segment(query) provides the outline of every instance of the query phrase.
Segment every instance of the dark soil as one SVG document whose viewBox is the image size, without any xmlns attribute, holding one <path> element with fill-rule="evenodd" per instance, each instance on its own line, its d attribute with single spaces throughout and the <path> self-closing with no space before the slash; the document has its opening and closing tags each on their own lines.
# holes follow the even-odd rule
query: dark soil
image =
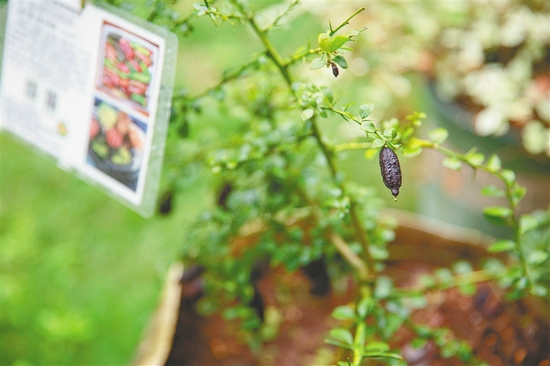
<svg viewBox="0 0 550 366">
<path fill-rule="evenodd" d="M 279 366 L 332 365 L 339 360 L 345 360 L 347 355 L 324 342 L 329 330 L 336 324 L 330 315 L 335 306 L 349 303 L 355 295 L 354 282 L 348 277 L 329 283 L 323 262 L 317 262 L 294 273 L 288 273 L 279 268 L 254 272 L 252 277 L 258 295 L 254 302 L 255 308 L 263 312 L 265 327 L 272 330 L 271 336 L 263 334 L 265 342 L 261 349 L 253 352 L 247 347 L 237 322 L 225 322 L 218 316 L 202 317 L 193 308 L 201 294 L 201 269 L 189 267 L 182 280 L 182 299 L 176 333 L 166 365 L 195 366 L 240 365 L 275 365 Z M 456 338 L 466 341 L 473 349 L 475 356 L 491 366 L 550 366 L 550 305 L 546 302 L 533 306 L 532 298 L 519 301 L 505 301 L 505 294 L 496 284 L 488 282 L 479 285 L 477 292 L 472 296 L 464 296 L 456 289 L 427 293 L 428 305 L 412 314 L 414 323 L 427 325 L 436 329 L 442 327 L 450 328 Z M 466 245 L 463 237 L 452 232 L 450 228 L 428 229 L 433 223 L 427 222 L 423 227 L 403 225 L 405 218 L 401 217 L 395 240 L 388 247 L 391 260 L 387 262 L 384 274 L 393 278 L 397 287 L 415 286 L 420 276 L 459 259 L 466 259 L 475 266 L 487 254 L 483 247 L 487 244 L 482 237 L 470 236 Z M 392 337 L 391 348 L 400 351 L 410 366 L 445 366 L 464 365 L 458 358 L 443 359 L 433 341 L 420 348 L 413 348 L 410 342 L 415 337 L 410 330 L 403 327 Z M 365 365 L 379 365 L 369 360 Z"/>
<path fill-rule="evenodd" d="M 242 342 L 238 324 L 224 322 L 219 316 L 203 317 L 198 315 L 193 308 L 193 302 L 183 299 L 173 346 L 166 365 L 334 365 L 335 348 L 324 343 L 324 339 L 334 322 L 329 315 L 333 308 L 349 301 L 353 295 L 353 283 L 348 279 L 332 285 L 333 289 L 326 297 L 309 294 L 312 286 L 307 276 L 301 272 L 289 274 L 279 268 L 266 274 L 257 284 L 267 313 L 266 322 L 273 322 L 274 314 L 279 321 L 278 336 L 265 344 L 260 352 L 254 353 Z M 503 292 L 493 284 L 482 284 L 474 297 L 463 296 L 456 289 L 428 294 L 429 306 L 414 313 L 414 321 L 434 328 L 447 327 L 452 329 L 457 338 L 466 340 L 473 349 L 476 356 L 492 366 L 503 365 L 550 366 L 550 328 L 548 323 L 537 321 L 523 302 L 503 301 Z M 449 365 L 465 365 L 456 358 L 444 359 L 439 355 L 437 347 L 431 342 L 418 349 L 411 346 L 412 333 L 403 327 L 394 337 L 393 348 L 401 350 L 409 365 Z M 410 262 L 388 267 L 387 273 L 397 279 L 400 286 L 413 286 L 419 275 L 433 270 L 433 265 Z"/>
</svg>

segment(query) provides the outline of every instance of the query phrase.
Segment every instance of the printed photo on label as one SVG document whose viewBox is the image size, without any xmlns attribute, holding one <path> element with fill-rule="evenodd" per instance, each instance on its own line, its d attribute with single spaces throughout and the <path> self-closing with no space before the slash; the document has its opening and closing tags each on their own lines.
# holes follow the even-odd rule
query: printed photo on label
<svg viewBox="0 0 550 366">
<path fill-rule="evenodd" d="M 96 97 L 90 123 L 87 163 L 136 192 L 141 169 L 144 164 L 143 153 L 147 125 L 138 119 L 119 109 L 100 97 Z"/>
<path fill-rule="evenodd" d="M 151 85 L 156 72 L 156 60 L 158 53 L 158 46 L 132 33 L 107 22 L 104 22 L 101 32 L 100 53 L 98 73 L 96 84 L 97 89 L 126 104 L 147 116 L 150 112 Z"/>
</svg>

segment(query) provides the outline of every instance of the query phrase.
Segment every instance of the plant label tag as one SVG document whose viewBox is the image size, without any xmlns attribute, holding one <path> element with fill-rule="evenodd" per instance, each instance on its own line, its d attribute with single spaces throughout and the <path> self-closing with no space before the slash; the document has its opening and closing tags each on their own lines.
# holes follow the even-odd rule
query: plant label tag
<svg viewBox="0 0 550 366">
<path fill-rule="evenodd" d="M 121 10 L 107 5 L 82 4 L 80 0 L 47 0 L 38 2 L 9 1 L 8 5 L 0 83 L 0 127 L 14 135 L 38 151 L 54 158 L 60 167 L 73 172 L 82 179 L 99 187 L 146 217 L 151 215 L 155 209 L 169 118 L 177 51 L 177 38 L 173 33 Z"/>
</svg>

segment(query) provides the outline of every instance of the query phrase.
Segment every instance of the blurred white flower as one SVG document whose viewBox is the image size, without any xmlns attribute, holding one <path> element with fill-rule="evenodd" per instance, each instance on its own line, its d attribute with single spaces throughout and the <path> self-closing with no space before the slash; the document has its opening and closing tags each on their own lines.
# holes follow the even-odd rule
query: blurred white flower
<svg viewBox="0 0 550 366">
<path fill-rule="evenodd" d="M 496 135 L 501 135 L 505 133 L 508 128 L 508 124 L 503 112 L 501 108 L 486 108 L 477 114 L 475 121 L 475 132 L 481 136 Z"/>
</svg>

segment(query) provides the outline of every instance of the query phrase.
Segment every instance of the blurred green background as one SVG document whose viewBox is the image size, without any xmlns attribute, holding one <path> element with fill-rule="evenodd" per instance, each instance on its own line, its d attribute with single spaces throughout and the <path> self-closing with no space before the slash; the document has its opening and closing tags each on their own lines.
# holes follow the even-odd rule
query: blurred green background
<svg viewBox="0 0 550 366">
<path fill-rule="evenodd" d="M 201 210 L 212 204 L 213 198 L 208 177 L 199 175 L 180 180 L 171 215 L 145 219 L 90 185 L 59 169 L 53 161 L 4 133 L 0 137 L 0 180 L 1 184 L 0 239 L 0 365 L 111 365 L 128 364 L 132 359 L 143 331 L 155 309 L 168 267 L 177 259 L 187 227 Z M 421 62 L 422 53 L 417 51 L 447 24 L 458 24 L 465 19 L 464 9 L 449 9 L 435 25 L 430 20 L 428 10 L 417 5 L 388 5 L 368 3 L 364 17 L 356 18 L 346 31 L 365 26 L 369 28 L 361 37 L 350 60 L 350 69 L 335 80 L 327 69 L 310 71 L 308 65 L 296 66 L 298 77 L 330 85 L 341 99 L 358 103 L 375 102 L 375 118 L 398 116 L 418 110 L 434 116 L 435 112 L 423 77 L 408 62 Z M 216 28 L 208 18 L 204 17 L 193 22 L 194 31 L 186 37 L 180 37 L 176 90 L 184 88 L 193 96 L 217 84 L 224 69 L 238 66 L 263 49 L 246 27 L 224 24 Z M 407 189 L 403 189 L 396 205 L 381 182 L 376 159 L 366 163 L 362 152 L 347 154 L 345 171 L 356 180 L 375 187 L 390 206 L 440 216 L 438 210 L 427 207 L 428 197 L 440 201 L 436 192 L 420 195 L 418 190 L 426 185 L 426 161 L 415 157 L 402 162 Z M 329 17 L 336 25 L 363 4 L 357 3 L 306 3 L 296 10 L 296 18 L 270 35 L 285 57 L 309 41 L 315 46 L 318 33 L 326 30 Z M 190 117 L 191 138 L 202 133 L 221 135 L 230 128 L 224 112 L 213 107 Z M 323 127 L 342 140 L 357 136 L 356 128 L 334 123 L 337 119 L 328 119 Z M 170 149 L 175 136 L 170 135 L 166 157 L 163 184 L 167 174 L 177 174 L 168 166 L 186 152 L 182 148 Z M 192 2 L 181 2 L 176 6 L 183 15 L 192 11 Z M 278 2 L 266 1 L 259 4 L 268 7 Z M 437 124 L 432 117 L 427 123 L 433 127 Z"/>
</svg>

